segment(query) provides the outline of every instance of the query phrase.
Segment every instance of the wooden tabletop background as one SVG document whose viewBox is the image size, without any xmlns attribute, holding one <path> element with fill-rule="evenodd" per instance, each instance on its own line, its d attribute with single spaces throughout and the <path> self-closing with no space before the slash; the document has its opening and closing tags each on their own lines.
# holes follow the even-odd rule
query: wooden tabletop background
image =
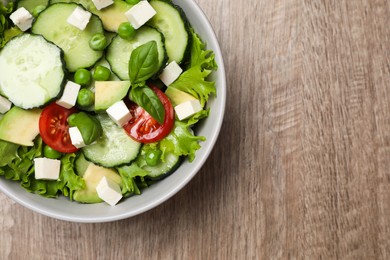
<svg viewBox="0 0 390 260">
<path fill-rule="evenodd" d="M 181 191 L 171 199 L 158 207 L 136 217 L 110 223 L 92 224 L 71 223 L 49 218 L 26 209 L 0 194 L 0 259 L 142 259 L 390 259 L 390 0 L 245 0 L 196 0 L 209 18 L 219 39 L 225 60 L 228 96 L 225 119 L 220 137 L 208 161 L 196 177 Z"/>
</svg>

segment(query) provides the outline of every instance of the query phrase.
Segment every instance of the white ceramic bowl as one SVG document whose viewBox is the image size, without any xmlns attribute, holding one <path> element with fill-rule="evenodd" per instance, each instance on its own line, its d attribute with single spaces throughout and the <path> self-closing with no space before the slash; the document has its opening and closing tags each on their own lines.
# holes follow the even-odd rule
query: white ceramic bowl
<svg viewBox="0 0 390 260">
<path fill-rule="evenodd" d="M 0 178 L 0 190 L 13 200 L 28 208 L 47 216 L 67 221 L 91 223 L 113 221 L 122 219 L 137 215 L 153 208 L 162 203 L 171 197 L 186 185 L 195 175 L 200 169 L 207 159 L 218 137 L 222 123 L 225 109 L 226 91 L 226 81 L 223 60 L 218 42 L 211 26 L 205 15 L 193 0 L 174 0 L 185 12 L 191 24 L 197 33 L 201 36 L 202 40 L 207 42 L 207 47 L 215 52 L 216 60 L 219 67 L 218 71 L 213 73 L 212 78 L 216 81 L 217 93 L 217 97 L 209 100 L 208 104 L 211 108 L 210 116 L 199 125 L 196 130 L 197 135 L 201 135 L 206 137 L 206 141 L 201 143 L 202 148 L 197 151 L 195 160 L 191 163 L 185 161 L 173 174 L 161 181 L 142 191 L 142 194 L 128 198 L 113 207 L 105 203 L 93 204 L 81 204 L 69 201 L 67 198 L 50 199 L 34 194 L 29 193 L 20 187 L 19 183 Z"/>
</svg>

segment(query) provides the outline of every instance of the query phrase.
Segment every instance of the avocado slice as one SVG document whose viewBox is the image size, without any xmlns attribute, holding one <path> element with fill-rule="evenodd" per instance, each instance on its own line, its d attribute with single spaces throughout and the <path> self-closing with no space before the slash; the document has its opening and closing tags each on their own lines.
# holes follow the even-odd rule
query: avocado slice
<svg viewBox="0 0 390 260">
<path fill-rule="evenodd" d="M 120 176 L 115 170 L 102 167 L 94 164 L 90 162 L 85 172 L 82 176 L 85 182 L 86 186 L 84 189 L 75 191 L 73 198 L 76 201 L 83 203 L 99 203 L 103 201 L 98 195 L 96 191 L 96 188 L 100 181 L 104 176 L 110 179 L 121 186 L 122 186 L 122 181 Z"/>
<path fill-rule="evenodd" d="M 118 30 L 119 25 L 124 22 L 128 22 L 128 20 L 125 14 L 133 5 L 129 4 L 124 1 L 114 0 L 113 4 L 101 10 L 89 10 L 93 13 L 98 16 L 102 20 L 103 26 L 105 30 L 113 32 L 117 32 Z"/>
<path fill-rule="evenodd" d="M 117 102 L 123 99 L 127 94 L 129 90 L 130 86 L 130 81 L 95 81 L 95 110 L 97 111 L 101 110 L 105 110 Z"/>
<path fill-rule="evenodd" d="M 165 93 L 167 95 L 171 102 L 173 106 L 176 106 L 182 103 L 192 100 L 196 99 L 195 97 L 185 92 L 173 87 L 168 87 Z"/>
<path fill-rule="evenodd" d="M 6 141 L 17 144 L 27 146 L 32 146 L 34 145 L 33 141 L 39 133 L 39 120 L 42 109 L 25 110 L 18 107 L 14 106 L 6 113 L 0 121 L 0 139 Z"/>
</svg>

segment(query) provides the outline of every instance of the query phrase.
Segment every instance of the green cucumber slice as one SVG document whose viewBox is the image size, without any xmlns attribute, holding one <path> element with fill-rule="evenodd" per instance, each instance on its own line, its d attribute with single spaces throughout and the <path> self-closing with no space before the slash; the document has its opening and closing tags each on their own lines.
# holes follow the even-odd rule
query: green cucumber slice
<svg viewBox="0 0 390 260">
<path fill-rule="evenodd" d="M 103 27 L 100 19 L 93 14 L 85 30 L 81 30 L 68 23 L 67 20 L 76 7 L 80 7 L 81 6 L 73 3 L 58 3 L 50 6 L 40 13 L 32 28 L 33 33 L 42 35 L 43 37 L 59 46 L 64 52 L 64 57 L 67 68 L 70 72 L 73 72 L 80 68 L 88 68 L 93 66 L 103 55 L 103 51 L 94 51 L 89 46 L 89 42 L 92 36 L 97 33 L 104 33 Z"/>
<path fill-rule="evenodd" d="M 169 59 L 168 62 L 175 61 L 179 64 L 185 59 L 190 46 L 189 42 L 188 23 L 184 13 L 181 8 L 165 1 L 152 0 L 154 1 L 150 1 L 151 6 L 156 10 L 156 15 L 149 20 L 147 24 L 159 30 L 164 36 L 165 42 L 165 46 L 167 53 Z"/>
<path fill-rule="evenodd" d="M 132 51 L 138 47 L 148 42 L 152 41 L 156 41 L 158 49 L 159 57 L 159 67 L 162 68 L 165 64 L 167 59 L 166 52 L 164 46 L 164 42 L 163 35 L 157 30 L 148 26 L 144 26 L 137 30 L 135 37 L 131 40 L 125 40 L 118 36 L 114 37 L 111 43 L 107 48 L 106 58 L 110 65 L 113 72 L 122 80 L 129 80 L 129 62 Z"/>
<path fill-rule="evenodd" d="M 29 34 L 25 33 L 9 41 L 0 52 L 0 93 L 5 96 L 14 104 L 24 109 L 28 109 L 36 107 L 41 107 L 61 94 L 66 79 L 65 75 L 61 49 L 46 40 L 41 36 Z"/>
<path fill-rule="evenodd" d="M 135 141 L 129 137 L 126 133 L 124 129 L 118 126 L 110 119 L 108 115 L 104 114 L 98 114 L 97 117 L 101 124 L 103 129 L 103 136 L 96 141 L 96 143 L 87 146 L 82 149 L 84 156 L 90 161 L 96 164 L 106 167 L 113 167 L 118 166 L 124 164 L 128 164 L 137 157 L 138 154 L 141 147 L 141 144 Z"/>
</svg>

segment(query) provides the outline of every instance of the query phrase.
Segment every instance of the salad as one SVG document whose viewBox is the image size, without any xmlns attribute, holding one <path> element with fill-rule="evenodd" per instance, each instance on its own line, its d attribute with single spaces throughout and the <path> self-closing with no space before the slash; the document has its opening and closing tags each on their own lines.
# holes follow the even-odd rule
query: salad
<svg viewBox="0 0 390 260">
<path fill-rule="evenodd" d="M 216 95 L 215 82 L 206 79 L 217 67 L 213 51 L 207 49 L 205 44 L 190 25 L 182 9 L 169 0 L 108 0 L 21 0 L 15 1 L 0 1 L 0 176 L 18 182 L 27 191 L 51 198 L 61 196 L 80 203 L 99 203 L 104 201 L 113 206 L 128 196 L 141 194 L 142 190 L 173 173 L 183 160 L 193 161 L 204 137 L 196 135 L 193 130 L 198 122 L 208 117 L 209 109 L 205 106 L 210 96 Z"/>
</svg>

